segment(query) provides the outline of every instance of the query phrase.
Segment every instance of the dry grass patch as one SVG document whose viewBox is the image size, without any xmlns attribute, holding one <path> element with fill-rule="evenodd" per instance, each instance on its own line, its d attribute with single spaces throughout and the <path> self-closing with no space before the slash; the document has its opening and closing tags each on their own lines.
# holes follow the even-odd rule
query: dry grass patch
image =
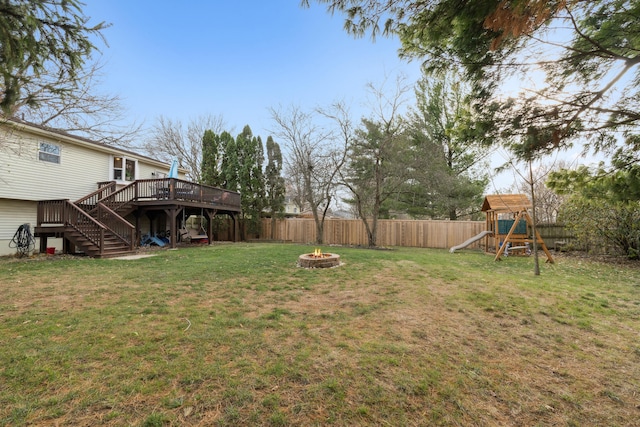
<svg viewBox="0 0 640 427">
<path fill-rule="evenodd" d="M 200 247 L 159 253 L 156 257 L 133 261 L 64 259 L 22 261 L 0 260 L 0 287 L 5 298 L 0 304 L 0 420 L 3 425 L 383 425 L 633 425 L 640 416 L 639 269 L 563 258 L 557 265 L 544 265 L 541 278 L 532 276 L 532 259 L 512 257 L 498 264 L 484 254 L 406 249 L 379 251 L 336 249 L 346 264 L 339 268 L 311 271 L 295 267 L 298 254 L 309 252 L 309 247 L 271 244 Z"/>
</svg>

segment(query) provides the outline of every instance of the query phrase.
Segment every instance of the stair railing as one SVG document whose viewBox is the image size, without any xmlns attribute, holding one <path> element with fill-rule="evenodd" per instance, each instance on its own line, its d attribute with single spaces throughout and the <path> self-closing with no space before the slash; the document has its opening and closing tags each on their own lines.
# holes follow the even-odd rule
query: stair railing
<svg viewBox="0 0 640 427">
<path fill-rule="evenodd" d="M 111 182 L 100 183 L 101 185 L 99 189 L 75 201 L 74 203 L 85 211 L 89 212 L 97 207 L 98 201 L 108 196 L 116 191 L 116 181 L 109 181 Z"/>
<path fill-rule="evenodd" d="M 73 203 L 67 200 L 64 209 L 65 225 L 66 225 L 72 228 L 82 235 L 99 249 L 100 253 L 102 256 L 104 244 L 104 235 L 107 228 L 83 210 Z"/>
<path fill-rule="evenodd" d="M 130 206 L 137 200 L 138 188 L 138 182 L 135 181 L 118 190 L 113 192 L 97 201 L 105 205 L 115 212 L 123 211 L 126 208 Z"/>
<path fill-rule="evenodd" d="M 130 251 L 133 251 L 135 238 L 135 226 L 119 215 L 103 203 L 99 202 L 97 208 L 97 220 L 102 224 L 120 240 L 127 245 Z"/>
</svg>

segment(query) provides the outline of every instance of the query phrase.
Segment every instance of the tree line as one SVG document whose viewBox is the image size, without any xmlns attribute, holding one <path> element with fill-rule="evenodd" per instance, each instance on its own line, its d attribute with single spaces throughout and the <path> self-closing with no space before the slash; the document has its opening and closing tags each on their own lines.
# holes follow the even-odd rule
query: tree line
<svg viewBox="0 0 640 427">
<path fill-rule="evenodd" d="M 240 219 L 243 232 L 258 234 L 262 216 L 269 216 L 274 219 L 284 216 L 285 195 L 302 211 L 314 217 L 318 244 L 322 242 L 324 222 L 328 215 L 339 206 L 345 206 L 366 225 L 369 246 L 377 246 L 377 219 L 398 217 L 452 219 L 476 217 L 487 182 L 486 149 L 465 130 L 473 116 L 465 87 L 455 75 L 443 75 L 438 80 L 424 78 L 414 89 L 417 103 L 407 107 L 408 92 L 413 88 L 401 77 L 386 85 L 368 85 L 372 107 L 369 115 L 356 121 L 345 103 L 337 102 L 327 107 L 305 110 L 297 106 L 270 109 L 274 129 L 264 145 L 261 136 L 255 136 L 248 125 L 235 137 L 226 129 L 222 117 L 204 116 L 193 120 L 185 126 L 181 122 L 160 117 L 145 148 L 157 158 L 178 158 L 182 166 L 190 169 L 190 180 L 240 192 L 242 212 Z"/>
<path fill-rule="evenodd" d="M 241 229 L 251 234 L 259 233 L 260 217 L 267 215 L 274 219 L 283 215 L 286 194 L 299 209 L 314 217 L 318 244 L 322 242 L 324 220 L 338 206 L 347 206 L 352 213 L 363 221 L 370 246 L 377 246 L 377 219 L 398 217 L 450 219 L 455 220 L 462 216 L 469 218 L 477 216 L 487 182 L 486 150 L 466 129 L 473 116 L 466 88 L 456 75 L 443 75 L 436 80 L 424 78 L 414 89 L 417 103 L 408 107 L 408 92 L 413 89 L 402 77 L 378 86 L 368 85 L 371 98 L 370 113 L 356 122 L 345 103 L 337 102 L 327 107 L 305 110 L 297 106 L 270 108 L 274 131 L 266 140 L 266 166 L 262 138 L 254 135 L 248 125 L 235 137 L 225 129 L 222 117 L 199 117 L 185 126 L 179 122 L 160 117 L 145 148 L 155 157 L 169 159 L 174 157 L 191 170 L 190 179 L 205 184 L 240 192 L 242 204 Z"/>
</svg>

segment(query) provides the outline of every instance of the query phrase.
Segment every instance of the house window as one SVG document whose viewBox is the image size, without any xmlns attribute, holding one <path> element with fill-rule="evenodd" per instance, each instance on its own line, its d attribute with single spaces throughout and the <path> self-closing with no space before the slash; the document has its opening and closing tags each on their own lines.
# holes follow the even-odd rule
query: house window
<svg viewBox="0 0 640 427">
<path fill-rule="evenodd" d="M 60 146 L 55 144 L 44 142 L 40 142 L 38 156 L 39 160 L 59 164 L 60 162 Z"/>
<path fill-rule="evenodd" d="M 121 181 L 135 181 L 136 177 L 136 161 L 132 159 L 128 159 L 123 157 L 114 157 L 113 162 L 113 179 Z"/>
</svg>

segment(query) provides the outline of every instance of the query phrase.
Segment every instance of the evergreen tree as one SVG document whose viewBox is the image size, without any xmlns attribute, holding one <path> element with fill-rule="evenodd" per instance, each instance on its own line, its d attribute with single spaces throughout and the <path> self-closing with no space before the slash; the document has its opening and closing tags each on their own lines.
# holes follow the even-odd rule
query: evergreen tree
<svg viewBox="0 0 640 427">
<path fill-rule="evenodd" d="M 238 151 L 236 141 L 227 131 L 221 133 L 220 138 L 220 145 L 222 149 L 222 157 L 220 169 L 221 173 L 220 180 L 224 189 L 235 191 L 239 191 L 239 164 Z"/>
<path fill-rule="evenodd" d="M 233 137 L 226 131 L 222 131 L 219 135 L 210 129 L 204 132 L 202 148 L 202 177 L 204 184 L 228 190 L 238 191 L 237 162 L 237 157 L 235 141 Z M 228 227 L 228 223 L 217 215 L 213 219 L 213 228 L 215 236 Z"/>
<path fill-rule="evenodd" d="M 514 143 L 509 146 L 515 155 L 524 160 L 572 146 L 575 142 L 595 151 L 621 146 L 637 163 L 640 159 L 636 137 L 640 116 L 637 106 L 640 95 L 640 27 L 637 20 L 640 15 L 640 0 L 601 0 L 579 1 L 552 0 L 470 1 L 448 0 L 315 0 L 328 6 L 329 12 L 342 11 L 348 15 L 344 27 L 353 34 L 362 35 L 367 32 L 399 35 L 402 45 L 401 56 L 419 58 L 429 72 L 459 67 L 465 69 L 465 78 L 472 82 L 476 108 L 483 113 L 484 120 L 479 124 L 487 142 L 502 142 L 505 138 Z M 522 82 L 534 78 L 542 71 L 546 80 L 538 87 L 531 87 L 518 98 L 509 99 L 499 91 L 515 77 Z M 302 0 L 307 6 L 311 0 Z"/>
<path fill-rule="evenodd" d="M 219 187 L 224 183 L 221 180 L 222 174 L 220 169 L 221 165 L 221 140 L 220 136 L 215 134 L 212 130 L 206 130 L 202 139 L 202 171 L 201 175 L 202 183 L 212 186 Z"/>
<path fill-rule="evenodd" d="M 386 123 L 363 119 L 363 128 L 357 130 L 352 144 L 350 148 L 344 182 L 352 194 L 352 199 L 348 201 L 353 204 L 366 229 L 369 247 L 377 246 L 377 230 L 378 220 L 385 210 L 385 206 L 392 196 L 396 195 L 403 184 L 407 182 L 412 171 L 408 166 L 413 153 L 409 150 L 408 141 L 401 121 L 393 120 Z"/>
<path fill-rule="evenodd" d="M 593 171 L 584 166 L 574 170 L 559 170 L 551 173 L 547 185 L 559 194 L 565 195 L 567 199 L 561 208 L 559 216 L 574 233 L 586 248 L 600 249 L 612 246 L 631 259 L 640 259 L 640 165 L 636 164 L 613 174 L 606 169 L 601 167 Z"/>
<path fill-rule="evenodd" d="M 259 233 L 260 229 L 260 222 L 262 211 L 265 205 L 265 196 L 263 170 L 263 164 L 264 160 L 263 147 L 260 137 L 254 137 L 248 124 L 236 138 L 238 187 L 241 197 L 241 201 L 242 213 L 241 218 L 243 225 L 241 228 L 241 234 L 246 228 L 246 232 L 253 234 Z"/>
<path fill-rule="evenodd" d="M 425 76 L 418 82 L 415 92 L 417 103 L 410 116 L 412 132 L 412 144 L 417 154 L 415 169 L 416 173 L 410 185 L 411 191 L 405 192 L 405 200 L 409 206 L 408 211 L 414 215 L 427 215 L 433 218 L 447 218 L 454 221 L 462 214 L 470 214 L 481 205 L 484 191 L 488 180 L 486 163 L 487 149 L 479 142 L 474 130 L 473 116 L 468 89 L 454 72 L 431 79 Z M 416 205 L 414 201 L 420 201 L 424 204 Z"/>
<path fill-rule="evenodd" d="M 276 219 L 284 217 L 285 185 L 285 181 L 281 174 L 282 170 L 283 162 L 281 150 L 279 144 L 275 142 L 271 136 L 269 136 L 266 143 L 267 157 L 267 164 L 265 170 L 265 177 L 266 209 L 270 212 L 272 220 L 271 239 L 275 238 L 275 225 Z"/>
<path fill-rule="evenodd" d="M 81 72 L 86 61 L 96 49 L 94 37 L 102 37 L 101 31 L 106 27 L 105 23 L 89 25 L 89 18 L 84 16 L 81 9 L 82 3 L 77 0 L 2 0 L 0 6 L 0 108 L 5 115 L 12 116 L 21 105 L 36 106 L 43 100 L 32 94 L 42 92 L 64 97 L 75 89 L 66 83 L 72 80 Z M 31 87 L 30 91 L 25 91 L 25 87 Z"/>
</svg>

